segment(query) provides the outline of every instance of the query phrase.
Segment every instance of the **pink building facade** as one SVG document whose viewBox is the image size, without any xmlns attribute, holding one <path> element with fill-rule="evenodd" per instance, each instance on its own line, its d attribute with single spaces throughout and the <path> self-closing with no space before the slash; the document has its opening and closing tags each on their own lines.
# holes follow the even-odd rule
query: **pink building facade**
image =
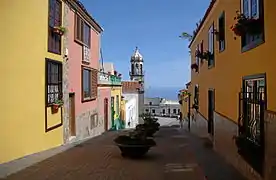
<svg viewBox="0 0 276 180">
<path fill-rule="evenodd" d="M 111 103 L 110 105 L 111 99 L 111 87 L 105 86 L 107 87 L 101 86 L 101 83 L 98 90 L 99 94 L 98 99 L 99 106 L 98 104 L 99 118 L 103 120 L 104 124 L 104 131 L 106 131 L 110 129 L 111 127 Z"/>
<path fill-rule="evenodd" d="M 99 107 L 98 88 L 98 75 L 100 40 L 102 29 L 87 12 L 82 4 L 77 1 L 72 2 L 72 6 L 77 6 L 74 8 L 68 8 L 67 14 L 68 22 L 68 33 L 67 37 L 68 57 L 68 87 L 69 91 L 68 118 L 68 136 L 69 140 L 74 139 L 80 140 L 88 137 L 92 137 L 101 134 L 104 130 L 104 123 L 99 117 L 99 112 L 98 105 Z"/>
</svg>

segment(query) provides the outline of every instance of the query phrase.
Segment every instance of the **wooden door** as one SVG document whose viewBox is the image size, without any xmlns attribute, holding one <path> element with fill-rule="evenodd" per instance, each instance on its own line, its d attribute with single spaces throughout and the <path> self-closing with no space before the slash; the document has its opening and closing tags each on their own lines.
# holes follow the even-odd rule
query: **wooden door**
<svg viewBox="0 0 276 180">
<path fill-rule="evenodd" d="M 70 136 L 76 136 L 76 129 L 75 114 L 75 95 L 74 93 L 70 93 L 69 96 L 69 122 Z"/>
<path fill-rule="evenodd" d="M 213 89 L 209 89 L 211 90 L 208 90 L 208 133 L 212 135 L 213 137 L 214 133 L 214 118 L 215 102 L 215 94 Z"/>
<path fill-rule="evenodd" d="M 109 114 L 108 109 L 109 105 L 108 104 L 108 98 L 105 98 L 104 101 L 104 127 L 106 132 L 108 129 L 108 112 Z"/>
</svg>

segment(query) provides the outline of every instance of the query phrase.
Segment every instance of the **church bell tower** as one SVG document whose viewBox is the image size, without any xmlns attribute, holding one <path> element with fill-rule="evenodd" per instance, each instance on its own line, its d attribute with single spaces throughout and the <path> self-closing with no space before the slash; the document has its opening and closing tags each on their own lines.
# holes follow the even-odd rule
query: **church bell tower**
<svg viewBox="0 0 276 180">
<path fill-rule="evenodd" d="M 144 82 L 144 78 L 143 63 L 143 58 L 138 49 L 138 47 L 136 47 L 136 48 L 133 55 L 132 54 L 130 62 L 131 64 L 131 69 L 129 74 L 130 76 L 130 80 L 134 81 L 138 81 L 142 83 Z"/>
</svg>

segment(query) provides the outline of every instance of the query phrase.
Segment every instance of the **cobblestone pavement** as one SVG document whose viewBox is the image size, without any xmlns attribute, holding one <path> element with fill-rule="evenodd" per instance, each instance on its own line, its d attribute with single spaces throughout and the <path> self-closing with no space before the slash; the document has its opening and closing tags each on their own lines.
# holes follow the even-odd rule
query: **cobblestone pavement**
<svg viewBox="0 0 276 180">
<path fill-rule="evenodd" d="M 30 180 L 84 180 L 88 179 L 95 180 L 164 180 L 168 179 L 175 180 L 181 180 L 185 179 L 190 180 L 205 180 L 204 172 L 196 161 L 195 152 L 192 148 L 202 148 L 192 145 L 189 138 L 193 138 L 186 132 L 178 128 L 168 127 L 163 127 L 156 135 L 157 146 L 152 148 L 144 159 L 137 160 L 125 159 L 121 157 L 119 149 L 113 144 L 113 138 L 119 133 L 113 132 L 107 133 L 97 138 L 90 140 L 67 151 L 52 157 L 6 178 L 8 180 L 19 180 L 23 179 Z M 218 164 L 221 166 L 215 168 L 227 168 L 229 166 Z M 207 178 L 212 180 L 216 180 L 216 178 Z M 230 173 L 236 173 L 238 172 L 232 171 Z M 233 178 L 236 180 L 241 180 L 238 178 Z M 222 179 L 228 180 L 226 177 Z M 217 173 L 221 171 L 218 169 Z"/>
</svg>

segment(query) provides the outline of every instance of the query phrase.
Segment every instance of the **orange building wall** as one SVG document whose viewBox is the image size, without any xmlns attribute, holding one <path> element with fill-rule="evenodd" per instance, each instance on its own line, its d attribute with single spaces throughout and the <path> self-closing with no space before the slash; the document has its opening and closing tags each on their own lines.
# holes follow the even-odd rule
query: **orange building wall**
<svg viewBox="0 0 276 180">
<path fill-rule="evenodd" d="M 225 35 L 226 41 L 225 50 L 219 54 L 218 49 L 218 41 L 214 40 L 215 46 L 215 67 L 208 69 L 207 61 L 204 60 L 204 63 L 199 66 L 199 73 L 195 73 L 192 69 L 191 74 L 191 89 L 189 90 L 193 95 L 195 84 L 199 84 L 199 111 L 207 120 L 208 96 L 208 88 L 215 88 L 215 110 L 236 122 L 238 118 L 238 94 L 241 88 L 242 77 L 255 74 L 266 73 L 268 108 L 270 110 L 276 110 L 276 83 L 276 62 L 274 59 L 274 53 L 276 49 L 276 36 L 275 32 L 276 28 L 276 23 L 274 18 L 276 15 L 274 7 L 276 7 L 276 1 L 272 0 L 264 0 L 265 34 L 265 43 L 251 50 L 241 53 L 241 41 L 239 37 L 235 40 L 234 35 L 230 28 L 235 22 L 234 19 L 237 10 L 240 10 L 240 0 L 234 0 L 230 1 L 222 0 L 218 0 L 215 4 L 204 24 L 191 46 L 192 60 L 193 64 L 196 60 L 194 56 L 197 45 L 204 41 L 204 50 L 207 50 L 208 46 L 208 29 L 214 21 L 214 27 L 218 30 L 218 19 L 222 12 L 225 11 Z"/>
</svg>

